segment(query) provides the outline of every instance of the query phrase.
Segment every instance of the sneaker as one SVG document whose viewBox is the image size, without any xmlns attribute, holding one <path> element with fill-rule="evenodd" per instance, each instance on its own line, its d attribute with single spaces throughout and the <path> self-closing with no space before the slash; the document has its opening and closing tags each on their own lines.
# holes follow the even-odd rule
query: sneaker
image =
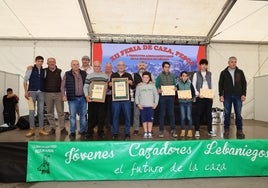
<svg viewBox="0 0 268 188">
<path fill-rule="evenodd" d="M 164 136 L 163 132 L 161 130 L 159 133 L 159 138 L 163 138 Z"/>
<path fill-rule="evenodd" d="M 139 132 L 139 130 L 134 130 L 133 135 L 137 136 Z"/>
<path fill-rule="evenodd" d="M 68 135 L 68 130 L 67 132 L 66 128 L 63 128 L 60 132 L 61 135 Z"/>
<path fill-rule="evenodd" d="M 74 133 L 70 133 L 69 137 L 71 141 L 75 140 L 76 134 Z"/>
<path fill-rule="evenodd" d="M 189 138 L 193 136 L 192 130 L 188 130 L 187 134 L 187 138 L 188 136 Z"/>
<path fill-rule="evenodd" d="M 178 137 L 178 136 L 175 130 L 171 130 L 171 133 L 174 138 Z"/>
<path fill-rule="evenodd" d="M 49 132 L 49 135 L 55 135 L 56 130 L 53 128 L 51 128 Z"/>
<path fill-rule="evenodd" d="M 200 132 L 199 131 L 195 131 L 195 137 L 200 137 Z"/>
<path fill-rule="evenodd" d="M 149 133 L 145 132 L 143 138 L 148 138 L 148 134 Z"/>
<path fill-rule="evenodd" d="M 212 137 L 216 137 L 217 136 L 216 133 L 212 132 L 214 131 L 210 131 L 209 130 L 208 135 Z"/>
<path fill-rule="evenodd" d="M 180 138 L 181 137 L 185 137 L 185 130 L 181 130 Z"/>
<path fill-rule="evenodd" d="M 229 139 L 229 130 L 225 130 L 223 135 L 224 139 Z"/>
<path fill-rule="evenodd" d="M 47 136 L 49 133 L 44 129 L 46 128 L 40 128 L 39 135 Z"/>
<path fill-rule="evenodd" d="M 245 135 L 242 130 L 237 130 L 237 134 L 236 135 L 238 139 L 244 139 L 245 137 Z"/>
<path fill-rule="evenodd" d="M 148 132 L 148 137 L 149 139 L 153 138 L 152 133 L 150 132 Z"/>
<path fill-rule="evenodd" d="M 26 134 L 26 137 L 30 137 L 35 135 L 35 133 L 34 128 L 30 128 L 29 132 Z"/>
<path fill-rule="evenodd" d="M 130 140 L 130 134 L 125 134 L 125 136 L 124 140 L 126 141 Z"/>
</svg>

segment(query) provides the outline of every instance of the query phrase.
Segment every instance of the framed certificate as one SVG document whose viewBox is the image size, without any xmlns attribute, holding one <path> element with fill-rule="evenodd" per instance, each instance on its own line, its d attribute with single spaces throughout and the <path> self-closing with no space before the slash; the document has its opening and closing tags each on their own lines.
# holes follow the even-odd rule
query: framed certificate
<svg viewBox="0 0 268 188">
<path fill-rule="evenodd" d="M 129 89 L 128 78 L 112 78 L 112 100 L 114 101 L 118 101 L 129 100 Z"/>
<path fill-rule="evenodd" d="M 191 90 L 179 90 L 177 91 L 178 97 L 178 99 L 191 99 L 192 97 Z"/>
<path fill-rule="evenodd" d="M 162 94 L 162 96 L 175 96 L 175 86 L 171 85 L 164 85 L 166 86 L 161 86 Z"/>
<path fill-rule="evenodd" d="M 93 102 L 97 102 L 104 103 L 105 101 L 106 94 L 107 88 L 107 84 L 106 82 L 98 81 L 92 81 L 90 85 L 89 91 L 89 95 L 91 99 Z"/>
<path fill-rule="evenodd" d="M 200 94 L 199 95 L 205 98 L 208 98 L 213 99 L 214 97 L 214 90 L 210 89 L 202 89 L 201 87 L 200 92 Z"/>
</svg>

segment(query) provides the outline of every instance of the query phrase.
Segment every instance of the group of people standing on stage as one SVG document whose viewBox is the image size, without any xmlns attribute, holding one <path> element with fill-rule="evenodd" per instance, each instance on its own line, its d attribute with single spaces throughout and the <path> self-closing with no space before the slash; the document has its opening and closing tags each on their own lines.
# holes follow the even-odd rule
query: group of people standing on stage
<svg viewBox="0 0 268 188">
<path fill-rule="evenodd" d="M 205 98 L 200 93 L 200 89 L 213 89 L 214 85 L 212 75 L 208 68 L 208 61 L 205 59 L 199 60 L 200 70 L 195 72 L 191 81 L 187 72 L 182 70 L 179 81 L 170 71 L 170 63 L 166 61 L 162 63 L 162 71 L 155 79 L 151 73 L 146 70 L 146 62 L 138 62 L 138 71 L 133 74 L 126 72 L 126 67 L 125 63 L 121 61 L 117 63 L 117 72 L 112 72 L 112 64 L 108 63 L 105 66 L 105 73 L 101 69 L 101 62 L 95 61 L 90 66 L 90 59 L 87 55 L 82 57 L 82 65 L 81 67 L 78 60 L 71 60 L 71 70 L 64 73 L 56 65 L 56 59 L 51 57 L 47 59 L 47 68 L 42 67 L 44 60 L 43 56 L 36 56 L 34 65 L 28 67 L 24 79 L 25 98 L 34 106 L 29 109 L 29 119 L 30 127 L 29 132 L 25 135 L 28 137 L 35 135 L 35 103 L 37 103 L 37 108 L 39 131 L 39 135 L 56 135 L 56 126 L 54 114 L 54 107 L 57 110 L 59 131 L 61 135 L 69 135 L 70 140 L 75 140 L 77 132 L 77 125 L 76 118 L 79 114 L 80 131 L 81 139 L 91 139 L 94 135 L 94 127 L 97 126 L 97 133 L 99 138 L 104 138 L 104 132 L 105 124 L 109 130 L 110 122 L 112 129 L 113 139 L 118 139 L 119 135 L 119 117 L 121 110 L 124 118 L 124 136 L 125 140 L 130 139 L 131 113 L 131 100 L 112 100 L 113 78 L 127 78 L 127 83 L 134 92 L 133 134 L 138 136 L 140 123 L 141 121 L 144 131 L 143 138 L 152 138 L 153 134 L 152 130 L 154 119 L 154 111 L 158 105 L 159 111 L 159 137 L 164 138 L 164 127 L 166 111 L 168 116 L 171 129 L 170 134 L 174 137 L 178 137 L 175 123 L 174 108 L 175 95 L 163 94 L 165 86 L 174 87 L 174 91 L 187 90 L 191 92 L 191 97 L 179 98 L 180 119 L 181 128 L 180 137 L 200 137 L 199 124 L 201 115 L 205 112 L 207 123 L 207 131 L 210 136 L 216 136 L 212 129 L 212 110 L 213 98 Z M 247 83 L 243 71 L 236 66 L 237 61 L 236 57 L 231 56 L 228 61 L 228 67 L 221 72 L 219 80 L 219 91 L 220 101 L 224 103 L 224 138 L 229 138 L 230 118 L 232 105 L 233 103 L 236 116 L 237 138 L 246 138 L 243 130 L 242 119 L 241 115 L 242 103 L 246 98 L 246 93 Z M 89 93 L 90 89 L 90 83 L 99 81 L 107 83 L 107 88 L 105 102 L 99 102 L 93 101 Z M 70 135 L 65 126 L 64 113 L 64 101 L 68 101 L 70 117 Z M 195 130 L 193 133 L 192 102 L 196 97 L 197 113 L 195 124 Z M 48 132 L 44 127 L 44 103 L 46 105 L 47 117 L 51 128 Z M 185 128 L 188 121 L 188 129 Z"/>
</svg>

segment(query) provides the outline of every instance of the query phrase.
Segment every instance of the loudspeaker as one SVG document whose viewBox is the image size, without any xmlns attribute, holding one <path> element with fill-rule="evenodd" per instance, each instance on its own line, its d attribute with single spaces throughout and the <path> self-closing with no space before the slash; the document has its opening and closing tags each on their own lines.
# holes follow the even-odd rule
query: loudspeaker
<svg viewBox="0 0 268 188">
<path fill-rule="evenodd" d="M 25 116 L 21 116 L 18 121 L 16 125 L 19 129 L 24 130 L 29 129 L 30 126 L 29 121 L 29 115 Z"/>
</svg>

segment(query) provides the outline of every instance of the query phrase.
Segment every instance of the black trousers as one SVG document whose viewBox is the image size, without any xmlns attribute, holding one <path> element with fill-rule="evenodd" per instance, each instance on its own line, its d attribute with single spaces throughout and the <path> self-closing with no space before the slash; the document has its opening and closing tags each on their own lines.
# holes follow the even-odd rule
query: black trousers
<svg viewBox="0 0 268 188">
<path fill-rule="evenodd" d="M 98 135 L 101 136 L 104 132 L 103 128 L 104 130 L 105 114 L 105 103 L 93 102 L 89 102 L 88 105 L 88 128 L 87 132 L 89 135 L 93 135 L 94 133 L 94 128 L 97 124 L 98 128 Z"/>
<path fill-rule="evenodd" d="M 15 111 L 13 112 L 3 112 L 4 122 L 4 123 L 9 125 L 10 126 L 16 125 L 15 124 L 16 116 Z"/>
<path fill-rule="evenodd" d="M 112 125 L 112 95 L 106 95 L 105 106 L 105 126 L 108 127 Z"/>
<path fill-rule="evenodd" d="M 202 115 L 204 114 L 205 118 L 206 116 L 207 128 L 208 132 L 211 131 L 212 131 L 212 107 L 213 101 L 212 99 L 204 98 L 200 98 L 198 97 L 196 101 L 197 109 L 197 115 L 195 125 L 195 131 L 199 131 L 199 126 Z"/>
</svg>

